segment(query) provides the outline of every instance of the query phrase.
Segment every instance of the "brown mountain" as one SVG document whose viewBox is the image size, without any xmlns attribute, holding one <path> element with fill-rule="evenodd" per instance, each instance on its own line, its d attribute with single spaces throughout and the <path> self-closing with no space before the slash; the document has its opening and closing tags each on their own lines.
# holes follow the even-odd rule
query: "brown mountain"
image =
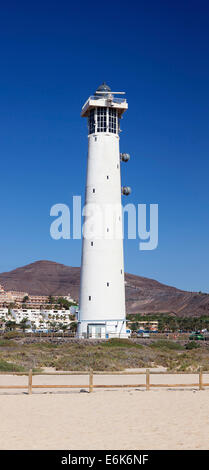
<svg viewBox="0 0 209 470">
<path fill-rule="evenodd" d="M 209 315 L 209 295 L 192 292 L 183 291 L 160 283 L 154 280 L 130 274 L 125 274 L 126 286 L 126 301 L 128 313 L 153 313 L 157 312 L 168 313 L 180 316 L 199 315 Z M 65 295 L 69 293 L 77 300 L 79 295 L 80 268 L 68 266 L 49 261 L 39 261 L 11 271 L 0 274 L 0 282 L 6 290 L 14 290 L 27 292 L 36 295 Z"/>
</svg>

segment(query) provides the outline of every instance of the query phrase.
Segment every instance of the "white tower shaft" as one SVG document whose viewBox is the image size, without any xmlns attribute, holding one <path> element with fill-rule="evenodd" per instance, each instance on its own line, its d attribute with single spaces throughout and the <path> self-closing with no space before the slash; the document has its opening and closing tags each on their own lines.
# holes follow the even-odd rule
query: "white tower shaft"
<svg viewBox="0 0 209 470">
<path fill-rule="evenodd" d="M 121 194 L 120 156 L 119 145 L 119 118 L 127 107 L 126 100 L 115 100 L 113 96 L 101 94 L 101 96 L 90 97 L 82 111 L 82 116 L 88 116 L 89 122 L 88 149 L 88 160 L 86 186 L 86 191 L 84 229 L 82 253 L 79 320 L 78 329 L 78 337 L 126 337 L 125 300 L 123 245 Z"/>
</svg>

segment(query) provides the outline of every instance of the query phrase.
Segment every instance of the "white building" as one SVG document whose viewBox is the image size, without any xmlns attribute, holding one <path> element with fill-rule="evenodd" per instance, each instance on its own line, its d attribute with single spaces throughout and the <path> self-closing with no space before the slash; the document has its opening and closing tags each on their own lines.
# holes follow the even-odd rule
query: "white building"
<svg viewBox="0 0 209 470">
<path fill-rule="evenodd" d="M 31 325 L 33 324 L 36 328 L 40 326 L 40 322 L 44 321 L 43 320 L 43 316 L 41 314 L 40 309 L 11 309 L 11 315 L 16 323 L 19 324 L 23 319 L 27 319 L 28 320 L 28 324 Z"/>
<path fill-rule="evenodd" d="M 125 94 L 112 92 L 107 85 L 103 84 L 97 90 L 94 96 L 90 96 L 82 108 L 82 117 L 88 117 L 88 160 L 86 186 L 86 212 L 84 221 L 85 229 L 83 239 L 80 294 L 80 307 L 78 321 L 78 337 L 126 337 L 126 324 L 125 301 L 123 243 L 121 193 L 127 195 L 131 192 L 129 187 L 121 188 L 120 162 L 129 160 L 129 154 L 120 154 L 119 145 L 120 118 L 128 106 L 126 99 L 122 98 L 115 98 L 115 94 Z M 94 214 L 88 227 L 89 217 Z"/>
<path fill-rule="evenodd" d="M 52 310 L 28 309 L 25 308 L 21 309 L 12 309 L 10 319 L 12 319 L 18 324 L 24 319 L 28 319 L 28 324 L 33 328 L 50 328 L 50 323 L 63 324 L 70 325 L 71 322 L 74 321 L 70 316 L 71 315 L 70 310 L 56 310 L 50 309 Z M 7 315 L 4 315 L 7 321 Z M 0 310 L 0 316 L 1 314 L 1 309 Z"/>
<path fill-rule="evenodd" d="M 8 308 L 0 308 L 0 321 L 2 319 L 6 319 L 6 318 L 8 314 Z"/>
<path fill-rule="evenodd" d="M 64 309 L 53 309 L 27 308 L 16 308 L 0 307 L 0 324 L 10 321 L 14 321 L 18 326 L 24 318 L 28 320 L 28 328 L 37 329 L 50 329 L 52 326 L 56 328 L 62 326 L 60 325 L 65 325 L 70 328 L 70 324 L 75 322 L 77 319 L 77 307 L 72 307 L 68 310 Z"/>
<path fill-rule="evenodd" d="M 64 310 L 58 309 L 60 310 L 53 309 L 49 310 L 42 310 L 42 314 L 46 320 L 46 322 L 53 322 L 65 324 L 69 324 L 73 321 L 71 316 L 71 312 L 72 311 L 63 309 Z"/>
</svg>

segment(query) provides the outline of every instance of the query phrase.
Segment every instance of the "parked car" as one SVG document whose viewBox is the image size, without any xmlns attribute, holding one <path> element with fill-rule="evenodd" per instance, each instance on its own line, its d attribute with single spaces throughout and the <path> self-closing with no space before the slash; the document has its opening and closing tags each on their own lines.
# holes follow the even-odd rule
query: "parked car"
<svg viewBox="0 0 209 470">
<path fill-rule="evenodd" d="M 142 335 L 143 338 L 149 338 L 150 337 L 150 333 L 148 332 L 143 332 Z"/>
<path fill-rule="evenodd" d="M 194 332 L 189 336 L 189 340 L 203 340 L 205 339 L 203 334 L 202 334 L 198 332 Z"/>
<path fill-rule="evenodd" d="M 137 333 L 137 337 L 148 338 L 150 337 L 149 331 L 143 331 L 139 330 Z"/>
</svg>

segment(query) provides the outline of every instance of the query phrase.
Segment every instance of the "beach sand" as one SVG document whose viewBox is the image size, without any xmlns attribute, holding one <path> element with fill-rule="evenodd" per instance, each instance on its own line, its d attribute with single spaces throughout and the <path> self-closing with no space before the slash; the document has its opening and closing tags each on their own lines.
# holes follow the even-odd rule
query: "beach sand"
<svg viewBox="0 0 209 470">
<path fill-rule="evenodd" d="M 147 392 L 143 388 L 138 390 L 132 389 L 104 390 L 99 388 L 92 393 L 79 393 L 79 390 L 40 390 L 36 389 L 32 395 L 28 395 L 20 390 L 1 390 L 0 397 L 1 418 L 0 423 L 0 449 L 119 449 L 209 449 L 209 388 L 201 391 L 190 388 L 186 389 L 153 389 Z M 198 375 L 177 375 L 152 375 L 152 383 L 198 383 Z M 34 383 L 75 383 L 86 384 L 88 377 L 79 378 L 74 376 L 62 377 L 40 376 L 33 379 Z M 144 383 L 144 376 L 134 376 L 117 377 L 99 376 L 94 379 L 96 383 Z M 14 384 L 27 383 L 27 377 L 7 376 L 0 375 L 0 383 Z"/>
</svg>

